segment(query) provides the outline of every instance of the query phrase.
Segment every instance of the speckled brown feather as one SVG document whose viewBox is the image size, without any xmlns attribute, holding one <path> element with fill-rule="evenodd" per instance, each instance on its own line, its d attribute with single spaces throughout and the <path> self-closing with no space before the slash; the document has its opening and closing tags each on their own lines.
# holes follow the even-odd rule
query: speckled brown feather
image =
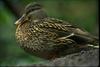
<svg viewBox="0 0 100 67">
<path fill-rule="evenodd" d="M 35 7 L 34 5 L 33 6 L 32 5 L 31 6 L 30 5 L 25 10 L 27 10 L 28 12 L 25 12 L 26 14 L 24 14 L 24 16 L 21 18 L 22 20 L 19 19 L 16 23 L 17 24 L 17 28 L 16 28 L 16 38 L 17 38 L 17 40 L 22 48 L 24 49 L 25 51 L 27 51 L 27 52 L 37 56 L 41 57 L 46 59 L 54 59 L 54 58 L 61 57 L 61 56 L 67 55 L 67 54 L 75 53 L 75 52 L 81 51 L 83 49 L 87 47 L 86 44 L 92 43 L 92 41 L 94 41 L 95 39 L 89 36 L 89 33 L 87 31 L 85 31 L 75 26 L 74 26 L 72 24 L 69 24 L 68 22 L 57 19 L 54 19 L 54 18 L 50 18 L 45 15 L 44 11 L 41 10 L 39 7 L 39 4 L 38 7 L 39 9 L 36 9 L 37 7 Z M 34 11 L 32 10 L 35 7 L 35 9 L 34 10 L 36 9 L 36 11 Z M 87 38 L 87 36 L 90 38 Z M 32 11 L 33 13 L 31 13 Z M 84 45 L 81 45 L 84 44 Z M 30 8 L 30 7 L 32 7 Z M 31 8 L 33 8 L 31 9 Z M 20 23 L 18 24 L 18 23 Z M 79 39 L 77 40 L 77 39 Z M 31 11 L 30 10 L 31 10 Z M 80 40 L 80 41 L 79 41 Z M 84 42 L 84 43 L 83 43 Z"/>
</svg>

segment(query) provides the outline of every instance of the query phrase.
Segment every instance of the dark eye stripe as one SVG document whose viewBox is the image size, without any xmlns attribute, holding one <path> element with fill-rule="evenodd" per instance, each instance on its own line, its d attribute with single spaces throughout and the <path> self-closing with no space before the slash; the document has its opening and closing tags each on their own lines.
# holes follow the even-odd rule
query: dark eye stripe
<svg viewBox="0 0 100 67">
<path fill-rule="evenodd" d="M 41 9 L 40 7 L 35 7 L 37 8 L 32 8 L 31 10 L 31 8 L 26 11 L 26 14 L 28 14 L 33 11 Z"/>
<path fill-rule="evenodd" d="M 25 7 L 27 8 L 25 8 L 26 14 L 27 14 L 31 12 L 42 8 L 42 6 L 38 4 L 33 4 L 35 5 L 32 4 Z"/>
</svg>

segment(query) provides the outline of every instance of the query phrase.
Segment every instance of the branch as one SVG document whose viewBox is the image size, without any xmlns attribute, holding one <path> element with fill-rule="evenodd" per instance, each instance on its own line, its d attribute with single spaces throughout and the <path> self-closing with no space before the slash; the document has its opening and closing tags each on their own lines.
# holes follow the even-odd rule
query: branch
<svg viewBox="0 0 100 67">
<path fill-rule="evenodd" d="M 91 49 L 93 50 L 86 51 L 82 51 L 82 52 L 69 55 L 66 56 L 61 58 L 58 58 L 46 64 L 47 63 L 43 64 L 35 64 L 31 66 L 46 66 L 44 67 L 53 66 L 59 66 L 63 67 L 64 66 L 72 66 L 70 67 L 77 66 L 81 67 L 84 66 L 89 67 L 93 66 L 98 67 L 99 65 L 99 49 Z"/>
</svg>

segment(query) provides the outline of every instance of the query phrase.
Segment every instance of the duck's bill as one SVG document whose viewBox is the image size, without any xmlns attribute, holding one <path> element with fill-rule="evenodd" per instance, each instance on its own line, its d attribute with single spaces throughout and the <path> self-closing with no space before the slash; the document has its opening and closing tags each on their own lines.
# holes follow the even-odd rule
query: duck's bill
<svg viewBox="0 0 100 67">
<path fill-rule="evenodd" d="M 16 25 L 20 24 L 25 21 L 25 15 L 23 15 L 20 19 L 15 22 Z"/>
</svg>

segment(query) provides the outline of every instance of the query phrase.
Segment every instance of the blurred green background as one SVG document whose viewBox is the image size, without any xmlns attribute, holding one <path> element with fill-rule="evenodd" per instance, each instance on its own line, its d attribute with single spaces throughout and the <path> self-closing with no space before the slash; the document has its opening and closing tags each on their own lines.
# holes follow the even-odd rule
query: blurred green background
<svg viewBox="0 0 100 67">
<path fill-rule="evenodd" d="M 20 49 L 18 44 L 16 43 L 15 34 L 15 30 L 16 26 L 14 24 L 17 19 L 20 18 L 23 12 L 24 7 L 29 3 L 32 2 L 37 2 L 41 3 L 44 7 L 47 13 L 50 17 L 52 17 L 60 19 L 65 20 L 78 26 L 84 28 L 89 32 L 94 35 L 97 35 L 98 37 L 98 23 L 99 25 L 98 18 L 98 0 L 0 0 L 0 65 L 28 65 L 36 63 L 41 63 L 41 61 L 45 61 L 41 59 L 34 56 L 32 56 L 29 54 L 25 52 L 21 49 Z"/>
</svg>

